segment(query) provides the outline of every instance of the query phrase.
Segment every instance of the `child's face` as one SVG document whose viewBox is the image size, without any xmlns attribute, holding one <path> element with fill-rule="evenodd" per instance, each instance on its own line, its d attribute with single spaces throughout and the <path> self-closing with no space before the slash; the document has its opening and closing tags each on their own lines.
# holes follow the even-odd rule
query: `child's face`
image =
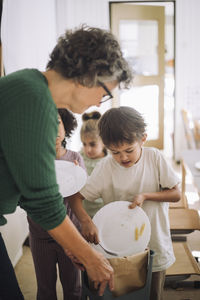
<svg viewBox="0 0 200 300">
<path fill-rule="evenodd" d="M 86 134 L 83 138 L 82 136 L 83 150 L 86 156 L 92 159 L 94 159 L 99 158 L 104 156 L 104 151 L 103 153 L 104 146 L 101 139 L 99 137 L 95 137 L 97 138 L 87 135 Z"/>
<path fill-rule="evenodd" d="M 58 129 L 58 133 L 57 138 L 59 138 L 62 142 L 64 140 L 65 136 L 65 130 L 64 125 L 60 116 L 58 116 L 58 123 L 59 121 Z"/>
<path fill-rule="evenodd" d="M 62 148 L 62 141 L 64 140 L 65 136 L 65 130 L 62 120 L 60 116 L 58 116 L 58 121 L 59 123 L 58 128 L 58 132 L 56 140 L 56 153 L 58 154 L 59 152 Z"/>
<path fill-rule="evenodd" d="M 120 146 L 110 145 L 108 149 L 109 149 L 114 159 L 122 166 L 126 168 L 128 168 L 134 165 L 140 158 L 142 149 L 141 149 L 143 142 L 144 141 L 138 141 L 131 144 L 125 143 L 118 145 Z"/>
</svg>

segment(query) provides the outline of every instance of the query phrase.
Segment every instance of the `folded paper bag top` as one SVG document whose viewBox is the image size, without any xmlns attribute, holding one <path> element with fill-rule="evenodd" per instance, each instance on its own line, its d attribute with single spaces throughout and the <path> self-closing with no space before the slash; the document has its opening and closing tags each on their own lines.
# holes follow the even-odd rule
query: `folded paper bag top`
<svg viewBox="0 0 200 300">
<path fill-rule="evenodd" d="M 147 249 L 141 253 L 136 254 L 126 257 L 118 258 L 114 258 L 108 259 L 110 263 L 114 270 L 114 289 L 111 294 L 115 297 L 119 297 L 131 293 L 144 287 L 146 283 L 147 279 L 147 274 L 152 271 L 149 267 L 150 250 Z M 94 284 L 89 278 L 88 282 L 90 291 L 96 293 L 98 291 L 94 288 Z"/>
<path fill-rule="evenodd" d="M 145 285 L 147 277 L 147 272 L 149 257 L 149 250 L 145 250 L 144 252 L 136 254 L 126 257 L 118 258 L 114 258 L 108 259 L 110 263 L 114 270 L 114 289 L 112 292 L 113 296 L 118 297 L 131 292 L 137 290 L 141 288 Z"/>
</svg>

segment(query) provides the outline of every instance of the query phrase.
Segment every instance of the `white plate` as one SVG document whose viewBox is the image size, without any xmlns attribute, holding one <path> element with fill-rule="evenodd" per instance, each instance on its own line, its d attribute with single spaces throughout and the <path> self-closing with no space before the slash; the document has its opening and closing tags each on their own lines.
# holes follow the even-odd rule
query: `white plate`
<svg viewBox="0 0 200 300">
<path fill-rule="evenodd" d="M 151 228 L 148 216 L 146 214 L 143 209 L 137 206 L 136 208 L 132 209 L 127 208 L 131 202 L 125 201 L 115 201 L 117 202 L 112 202 L 106 205 L 97 212 L 93 218 L 93 222 L 94 222 L 98 229 L 100 242 L 103 247 L 108 250 L 112 252 L 117 253 L 119 257 L 127 256 L 141 252 L 145 250 L 149 242 L 151 233 Z M 106 253 L 97 245 L 91 244 L 95 249 L 102 253 L 108 258 L 115 257 Z M 142 233 L 138 235 L 138 240 L 136 237 L 137 233 L 135 232 Z M 144 227 L 143 233 L 142 231 L 142 227 Z"/>
<path fill-rule="evenodd" d="M 87 177 L 87 175 L 83 168 L 79 166 L 74 164 L 74 163 L 62 160 L 55 160 L 55 166 L 57 182 L 59 186 L 59 190 L 62 196 L 65 197 L 72 195 L 76 193 L 85 185 Z"/>
<path fill-rule="evenodd" d="M 199 170 L 200 170 L 200 161 L 199 161 L 195 163 L 195 168 Z"/>
</svg>

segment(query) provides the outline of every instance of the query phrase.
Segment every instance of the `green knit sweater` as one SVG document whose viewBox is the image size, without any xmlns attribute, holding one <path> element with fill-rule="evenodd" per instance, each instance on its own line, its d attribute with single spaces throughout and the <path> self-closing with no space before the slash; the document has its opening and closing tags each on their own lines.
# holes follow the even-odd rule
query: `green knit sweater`
<svg viewBox="0 0 200 300">
<path fill-rule="evenodd" d="M 6 224 L 6 219 L 2 215 L 13 213 L 18 205 L 23 208 L 32 219 L 46 230 L 52 229 L 59 225 L 64 219 L 66 215 L 66 211 L 62 197 L 59 193 L 56 181 L 55 168 L 55 144 L 58 127 L 57 109 L 49 91 L 48 84 L 42 73 L 35 69 L 26 69 L 11 74 L 0 79 L 0 225 Z"/>
</svg>

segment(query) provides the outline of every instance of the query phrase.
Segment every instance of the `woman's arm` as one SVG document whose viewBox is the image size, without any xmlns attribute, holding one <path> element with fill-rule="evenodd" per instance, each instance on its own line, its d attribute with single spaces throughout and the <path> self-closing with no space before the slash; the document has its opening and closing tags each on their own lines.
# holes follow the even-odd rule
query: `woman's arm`
<svg viewBox="0 0 200 300">
<path fill-rule="evenodd" d="M 177 202 L 179 201 L 181 197 L 181 194 L 178 183 L 176 186 L 175 186 L 171 189 L 163 189 L 163 190 L 158 192 L 142 193 L 135 196 L 132 202 L 133 203 L 129 205 L 129 208 L 135 208 L 135 206 L 142 206 L 142 205 L 144 201 L 148 201 L 167 202 Z"/>
<path fill-rule="evenodd" d="M 48 231 L 49 234 L 62 246 L 65 251 L 69 250 L 85 267 L 88 275 L 97 287 L 100 282 L 99 295 L 103 295 L 103 293 L 108 282 L 111 291 L 113 288 L 114 283 L 113 280 L 113 270 L 108 261 L 104 257 L 104 256 L 93 249 L 79 233 L 78 231 L 71 221 L 68 216 L 64 220 L 60 225 L 53 229 Z"/>
</svg>

